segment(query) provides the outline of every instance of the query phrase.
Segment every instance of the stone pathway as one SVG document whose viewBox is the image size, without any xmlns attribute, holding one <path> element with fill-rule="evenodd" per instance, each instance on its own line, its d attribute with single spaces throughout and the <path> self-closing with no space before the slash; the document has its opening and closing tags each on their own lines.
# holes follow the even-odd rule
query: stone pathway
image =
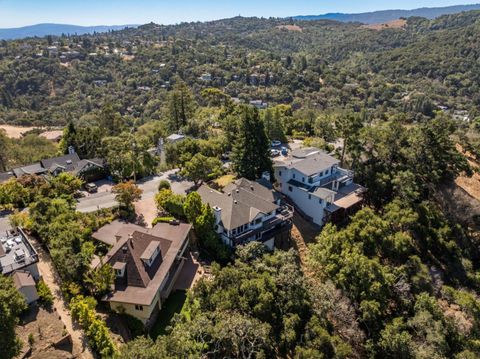
<svg viewBox="0 0 480 359">
<path fill-rule="evenodd" d="M 43 279 L 54 295 L 54 303 L 53 305 L 72 338 L 73 348 L 73 355 L 80 359 L 93 359 L 94 357 L 87 343 L 87 340 L 83 332 L 77 323 L 73 322 L 68 308 L 60 288 L 60 280 L 49 255 L 35 238 L 29 237 L 30 241 L 35 248 L 39 256 L 38 269 Z"/>
</svg>

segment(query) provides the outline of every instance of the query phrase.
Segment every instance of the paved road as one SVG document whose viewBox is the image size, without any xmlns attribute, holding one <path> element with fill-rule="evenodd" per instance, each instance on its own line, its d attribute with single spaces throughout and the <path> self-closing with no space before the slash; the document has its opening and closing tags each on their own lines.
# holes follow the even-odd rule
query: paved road
<svg viewBox="0 0 480 359">
<path fill-rule="evenodd" d="M 185 194 L 187 190 L 193 186 L 193 183 L 188 181 L 183 180 L 174 174 L 179 170 L 170 170 L 159 176 L 155 176 L 144 179 L 138 182 L 139 187 L 143 190 L 142 201 L 150 199 L 154 197 L 158 190 L 158 185 L 161 180 L 164 179 L 168 180 L 171 184 L 172 191 L 179 194 Z M 116 207 L 117 203 L 115 199 L 115 195 L 110 192 L 99 192 L 79 199 L 79 202 L 77 206 L 77 210 L 84 213 L 93 212 L 99 209 Z"/>
</svg>

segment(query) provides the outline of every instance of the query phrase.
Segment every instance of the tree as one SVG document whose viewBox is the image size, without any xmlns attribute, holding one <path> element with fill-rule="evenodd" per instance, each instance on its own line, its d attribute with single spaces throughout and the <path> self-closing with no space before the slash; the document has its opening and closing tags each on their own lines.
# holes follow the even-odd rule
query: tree
<svg viewBox="0 0 480 359">
<path fill-rule="evenodd" d="M 184 211 L 184 200 L 185 200 L 184 196 L 173 193 L 170 189 L 162 189 L 157 193 L 155 197 L 155 201 L 157 205 L 157 208 L 161 211 L 165 211 L 174 216 L 182 218 L 185 216 Z"/>
<path fill-rule="evenodd" d="M 125 121 L 119 113 L 115 111 L 112 104 L 108 103 L 102 109 L 100 113 L 97 117 L 97 121 L 101 129 L 105 132 L 107 136 L 116 136 L 120 134 L 123 130 L 125 126 Z"/>
<path fill-rule="evenodd" d="M 200 195 L 196 192 L 192 192 L 187 195 L 187 196 L 185 201 L 183 205 L 184 212 L 187 219 L 189 223 L 194 223 L 201 214 L 202 212 L 202 201 Z"/>
<path fill-rule="evenodd" d="M 150 145 L 148 139 L 142 136 L 138 136 L 125 132 L 115 137 L 106 137 L 101 141 L 104 148 L 105 158 L 109 166 L 111 174 L 119 179 L 124 179 L 133 178 L 135 182 L 137 177 L 151 174 L 156 164 L 154 159 L 149 152 Z"/>
<path fill-rule="evenodd" d="M 133 210 L 133 203 L 141 199 L 141 196 L 143 192 L 132 180 L 127 182 L 123 182 L 116 185 L 112 188 L 112 193 L 115 193 L 115 198 L 122 208 L 126 209 L 129 211 Z"/>
<path fill-rule="evenodd" d="M 255 180 L 261 177 L 264 172 L 272 173 L 272 162 L 270 158 L 270 145 L 262 121 L 260 120 L 258 110 L 251 107 L 244 106 L 242 109 L 243 115 L 239 125 L 239 129 L 233 151 L 233 167 L 240 177 L 244 177 L 251 180 Z"/>
<path fill-rule="evenodd" d="M 115 274 L 111 265 L 107 264 L 103 264 L 103 260 L 100 260 L 100 263 L 97 268 L 93 268 L 84 274 L 83 282 L 88 289 L 91 295 L 97 298 L 99 298 L 110 291 L 111 287 L 114 282 L 115 278 Z"/>
<path fill-rule="evenodd" d="M 16 339 L 15 328 L 18 322 L 18 317 L 22 311 L 27 308 L 24 297 L 16 290 L 12 278 L 1 275 L 0 278 L 0 355 L 1 358 L 9 359 L 15 357 L 19 352 L 21 348 L 21 343 L 17 337 Z"/>
<path fill-rule="evenodd" d="M 340 162 L 340 166 L 344 166 L 345 162 L 345 158 L 346 154 L 352 151 L 357 149 L 358 145 L 360 131 L 363 126 L 364 114 L 348 113 L 346 115 L 340 116 L 336 118 L 335 126 L 339 136 L 343 139 L 343 144 Z M 355 157 L 353 162 L 357 161 Z"/>
<path fill-rule="evenodd" d="M 9 140 L 5 133 L 4 129 L 0 129 L 0 172 L 3 172 L 7 170 L 8 164 L 8 158 L 7 156 L 9 152 Z"/>
<path fill-rule="evenodd" d="M 221 170 L 222 162 L 216 158 L 212 157 L 207 157 L 200 153 L 198 153 L 193 156 L 191 160 L 186 162 L 184 167 L 181 172 L 183 176 L 192 181 L 193 181 L 195 186 L 202 182 L 220 176 Z"/>
<path fill-rule="evenodd" d="M 179 132 L 182 127 L 186 126 L 188 122 L 193 116 L 196 107 L 196 103 L 192 93 L 188 87 L 183 81 L 179 81 L 170 92 L 168 98 L 167 112 L 168 118 L 168 127 L 171 132 Z"/>
</svg>

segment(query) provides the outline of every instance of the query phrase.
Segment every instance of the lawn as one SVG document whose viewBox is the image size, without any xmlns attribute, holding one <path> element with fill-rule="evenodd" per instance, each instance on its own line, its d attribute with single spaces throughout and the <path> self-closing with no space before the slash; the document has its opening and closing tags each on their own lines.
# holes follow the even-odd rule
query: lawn
<svg viewBox="0 0 480 359">
<path fill-rule="evenodd" d="M 186 291 L 180 291 L 178 290 L 171 294 L 168 298 L 163 305 L 156 322 L 153 326 L 150 331 L 150 335 L 154 340 L 160 335 L 164 335 L 169 324 L 175 313 L 180 313 L 184 305 L 186 298 Z"/>
</svg>

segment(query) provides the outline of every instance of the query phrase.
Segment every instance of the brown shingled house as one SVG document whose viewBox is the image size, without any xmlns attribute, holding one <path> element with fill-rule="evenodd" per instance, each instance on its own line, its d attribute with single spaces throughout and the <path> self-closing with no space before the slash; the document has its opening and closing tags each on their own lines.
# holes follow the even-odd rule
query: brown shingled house
<svg viewBox="0 0 480 359">
<path fill-rule="evenodd" d="M 147 326 L 153 324 L 161 308 L 163 302 L 169 295 L 182 268 L 185 261 L 185 256 L 189 243 L 191 225 L 182 223 L 178 224 L 159 223 L 153 229 L 147 229 L 136 225 L 126 224 L 117 221 L 109 225 L 108 230 L 102 229 L 93 236 L 98 239 L 105 242 L 115 243 L 102 261 L 112 266 L 116 275 L 113 291 L 102 299 L 109 302 L 112 310 L 127 313 L 139 319 Z"/>
</svg>

